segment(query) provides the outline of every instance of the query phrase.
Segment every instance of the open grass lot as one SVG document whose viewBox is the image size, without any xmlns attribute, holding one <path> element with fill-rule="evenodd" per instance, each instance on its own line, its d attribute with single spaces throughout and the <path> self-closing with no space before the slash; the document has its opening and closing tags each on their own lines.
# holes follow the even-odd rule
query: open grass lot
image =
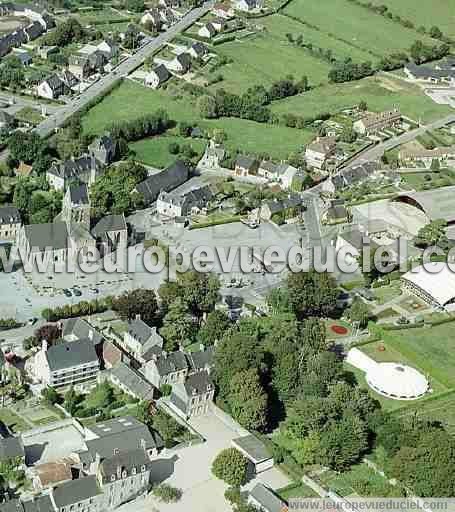
<svg viewBox="0 0 455 512">
<path fill-rule="evenodd" d="M 136 154 L 136 159 L 141 162 L 147 165 L 155 166 L 159 168 L 166 167 L 176 160 L 176 155 L 169 153 L 169 144 L 173 143 L 189 145 L 200 157 L 203 153 L 206 145 L 204 140 L 192 140 L 177 136 L 165 136 L 163 137 L 154 137 L 141 140 L 130 145 L 130 147 Z"/>
<path fill-rule="evenodd" d="M 245 152 L 262 153 L 267 153 L 274 158 L 286 158 L 291 152 L 299 149 L 315 136 L 311 130 L 300 130 L 269 124 L 261 124 L 251 121 L 234 118 L 226 118 L 214 120 L 202 120 L 199 115 L 192 99 L 188 96 L 174 97 L 165 90 L 153 90 L 131 81 L 125 81 L 122 85 L 105 98 L 85 115 L 83 119 L 83 125 L 85 133 L 92 134 L 99 134 L 108 128 L 113 122 L 137 118 L 144 114 L 162 108 L 166 110 L 171 118 L 176 121 L 186 121 L 198 124 L 201 128 L 210 131 L 217 127 L 224 130 L 227 136 L 226 146 L 230 149 L 238 149 Z"/>
<path fill-rule="evenodd" d="M 434 25 L 438 26 L 445 34 L 455 37 L 455 8 L 452 0 L 420 0 L 417 2 L 414 0 L 372 0 L 371 3 L 378 5 L 386 5 L 392 13 L 398 15 L 404 19 L 410 20 L 418 27 L 422 25 L 428 28 Z"/>
<path fill-rule="evenodd" d="M 286 501 L 292 498 L 306 498 L 319 497 L 311 488 L 306 485 L 302 483 L 294 483 L 296 484 L 291 484 L 283 488 L 276 491 L 281 498 Z"/>
<path fill-rule="evenodd" d="M 371 11 L 346 0 L 330 0 L 330 8 L 327 3 L 319 0 L 308 0 L 304 2 L 300 0 L 294 0 L 284 8 L 284 13 L 300 19 L 313 26 L 317 27 L 325 33 L 330 34 L 358 48 L 370 50 L 377 58 L 399 50 L 407 50 L 413 43 L 417 39 L 434 42 L 431 38 L 420 35 L 414 30 L 405 28 Z"/>
<path fill-rule="evenodd" d="M 14 412 L 11 408 L 7 407 L 0 407 L 0 422 L 4 423 L 13 433 L 18 433 L 26 430 L 29 428 L 23 420 L 16 414 Z"/>
<path fill-rule="evenodd" d="M 272 106 L 272 111 L 278 114 L 291 113 L 307 116 L 313 116 L 325 112 L 333 113 L 357 104 L 362 100 L 366 101 L 370 110 L 375 111 L 381 111 L 389 109 L 398 104 L 402 113 L 413 119 L 420 119 L 426 122 L 433 120 L 453 112 L 450 107 L 436 104 L 428 97 L 423 94 L 420 88 L 403 81 L 382 74 L 377 76 L 364 79 L 359 81 L 342 84 L 332 84 L 317 88 L 303 94 L 276 102 Z"/>
<path fill-rule="evenodd" d="M 402 491 L 399 487 L 395 487 L 388 483 L 386 478 L 378 474 L 371 468 L 364 463 L 353 466 L 349 471 L 341 473 L 337 473 L 333 471 L 327 471 L 321 474 L 320 479 L 327 487 L 342 496 L 352 496 L 359 495 L 365 497 L 374 497 L 381 496 L 398 497 L 403 496 Z"/>
<path fill-rule="evenodd" d="M 455 434 L 455 392 L 451 392 L 437 397 L 431 397 L 428 399 L 419 401 L 419 403 L 411 406 L 405 407 L 394 412 L 397 416 L 403 417 L 412 416 L 417 413 L 420 417 L 426 417 L 436 421 L 443 423 L 447 430 L 453 434 Z"/>
<path fill-rule="evenodd" d="M 277 15 L 260 20 L 260 24 L 267 28 L 262 32 L 242 39 L 224 43 L 216 47 L 216 52 L 234 61 L 222 67 L 216 72 L 222 74 L 224 80 L 215 85 L 233 92 L 241 93 L 253 85 L 259 85 L 270 86 L 273 82 L 292 74 L 296 77 L 307 75 L 312 85 L 328 81 L 329 64 L 312 56 L 306 51 L 289 43 L 286 37 L 286 33 L 294 30 L 299 34 L 306 28 L 300 24 L 294 22 L 295 28 L 289 28 L 284 17 Z"/>
<path fill-rule="evenodd" d="M 82 25 L 90 25 L 94 23 L 108 23 L 120 20 L 129 21 L 129 16 L 123 16 L 118 12 L 108 7 L 101 10 L 85 11 L 80 11 L 75 15 Z"/>
<path fill-rule="evenodd" d="M 455 343 L 454 330 L 455 324 L 452 322 L 429 328 L 425 327 L 388 332 L 386 336 L 385 343 L 386 348 L 391 347 L 399 351 L 402 355 L 410 360 L 413 364 L 438 381 L 447 388 L 451 388 L 455 387 Z"/>
<path fill-rule="evenodd" d="M 379 305 L 382 305 L 388 302 L 401 295 L 402 293 L 399 282 L 395 281 L 388 285 L 376 288 L 373 289 L 374 295 L 376 300 Z"/>
</svg>

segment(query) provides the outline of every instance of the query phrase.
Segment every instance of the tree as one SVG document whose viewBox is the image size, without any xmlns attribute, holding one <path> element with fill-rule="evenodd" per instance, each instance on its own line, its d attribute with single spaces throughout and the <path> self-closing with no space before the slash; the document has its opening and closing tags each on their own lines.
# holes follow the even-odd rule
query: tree
<svg viewBox="0 0 455 512">
<path fill-rule="evenodd" d="M 354 143 L 357 138 L 357 134 L 354 130 L 352 126 L 346 126 L 343 130 L 340 136 L 341 141 L 347 143 Z"/>
<path fill-rule="evenodd" d="M 447 223 L 444 219 L 438 219 L 433 221 L 432 221 L 423 227 L 419 230 L 417 236 L 414 241 L 415 245 L 423 248 L 428 247 L 435 245 L 445 245 L 447 241 L 445 230 Z"/>
<path fill-rule="evenodd" d="M 429 35 L 433 38 L 436 39 L 441 39 L 443 36 L 443 34 L 441 30 L 436 26 L 432 26 L 429 31 Z"/>
<path fill-rule="evenodd" d="M 59 24 L 56 29 L 48 33 L 45 37 L 45 43 L 46 45 L 62 47 L 69 45 L 69 44 L 83 41 L 86 37 L 86 32 L 76 18 L 72 17 Z"/>
<path fill-rule="evenodd" d="M 368 106 L 366 101 L 365 100 L 361 100 L 358 105 L 359 110 L 364 112 L 368 110 Z"/>
<path fill-rule="evenodd" d="M 141 288 L 125 292 L 121 295 L 113 300 L 112 305 L 112 309 L 118 313 L 123 320 L 132 320 L 138 315 L 147 324 L 151 325 L 155 322 L 158 308 L 155 291 Z"/>
<path fill-rule="evenodd" d="M 73 417 L 76 413 L 78 406 L 82 400 L 82 397 L 76 393 L 73 386 L 71 386 L 64 396 L 64 402 L 63 406 L 68 412 Z"/>
<path fill-rule="evenodd" d="M 182 296 L 192 313 L 197 316 L 202 316 L 203 313 L 207 313 L 213 310 L 216 303 L 219 297 L 220 282 L 218 277 L 214 274 L 210 273 L 201 273 L 194 271 L 189 271 L 179 275 L 178 279 L 178 283 L 182 290 Z"/>
<path fill-rule="evenodd" d="M 365 328 L 367 325 L 371 314 L 370 309 L 366 303 L 359 297 L 355 297 L 350 307 L 346 311 L 346 316 L 353 322 L 357 322 L 360 328 Z"/>
<path fill-rule="evenodd" d="M 200 114 L 203 118 L 211 119 L 218 117 L 217 108 L 217 103 L 215 99 L 211 96 L 207 95 L 202 95 L 197 101 L 197 107 Z"/>
<path fill-rule="evenodd" d="M 229 485 L 236 487 L 239 487 L 245 483 L 247 471 L 247 460 L 236 448 L 227 448 L 220 452 L 215 459 L 212 465 L 212 472 L 215 476 Z"/>
<path fill-rule="evenodd" d="M 163 503 L 173 503 L 178 502 L 181 498 L 183 493 L 181 489 L 172 486 L 164 483 L 153 487 L 152 491 L 153 495 L 160 499 Z"/>
<path fill-rule="evenodd" d="M 176 420 L 161 410 L 159 410 L 152 416 L 151 425 L 159 434 L 163 439 L 167 445 L 171 445 L 174 439 L 183 434 L 185 430 Z"/>
<path fill-rule="evenodd" d="M 22 161 L 28 164 L 32 163 L 43 150 L 46 146 L 38 135 L 33 132 L 14 131 L 8 139 L 8 147 L 11 155 L 15 160 Z"/>
<path fill-rule="evenodd" d="M 188 312 L 188 309 L 183 299 L 179 298 L 169 305 L 168 310 L 163 320 L 163 326 L 160 330 L 160 333 L 166 341 L 165 350 L 170 351 L 175 350 L 180 344 L 186 346 L 192 343 L 195 331 L 192 319 Z"/>
<path fill-rule="evenodd" d="M 140 13 L 144 11 L 145 9 L 145 5 L 143 0 L 126 0 L 125 6 L 127 10 L 132 11 L 130 12 Z"/>
<path fill-rule="evenodd" d="M 52 343 L 61 337 L 61 330 L 58 325 L 54 324 L 46 324 L 35 330 L 34 335 L 38 342 L 46 340 L 50 346 Z"/>
<path fill-rule="evenodd" d="M 198 333 L 198 340 L 205 345 L 213 345 L 217 341 L 221 340 L 222 337 L 228 330 L 232 324 L 226 313 L 220 310 L 214 310 L 208 314 L 205 322 L 200 329 Z"/>
<path fill-rule="evenodd" d="M 97 385 L 87 396 L 85 401 L 87 409 L 92 409 L 98 412 L 104 411 L 110 408 L 115 402 L 114 389 L 108 381 L 105 381 Z"/>
<path fill-rule="evenodd" d="M 307 272 L 290 273 L 287 279 L 287 286 L 289 298 L 289 302 L 292 309 L 299 318 L 305 318 L 311 316 L 324 317 L 329 315 L 335 309 L 338 292 L 335 280 L 327 272 L 317 273 L 314 269 Z"/>
<path fill-rule="evenodd" d="M 267 402 L 267 396 L 261 385 L 257 370 L 251 369 L 235 374 L 230 383 L 229 395 L 227 400 L 233 417 L 238 422 L 245 428 L 251 430 L 260 430 L 264 428 L 266 424 Z"/>
<path fill-rule="evenodd" d="M 54 388 L 50 387 L 47 387 L 42 390 L 41 394 L 43 398 L 43 400 L 52 405 L 56 404 L 61 402 L 61 397 Z"/>
</svg>

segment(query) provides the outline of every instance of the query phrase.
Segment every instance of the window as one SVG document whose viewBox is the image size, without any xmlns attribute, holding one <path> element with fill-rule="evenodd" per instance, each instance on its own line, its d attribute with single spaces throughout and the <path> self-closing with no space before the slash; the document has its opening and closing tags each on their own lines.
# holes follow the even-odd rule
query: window
<svg viewBox="0 0 455 512">
<path fill-rule="evenodd" d="M 145 472 L 146 471 L 146 467 L 144 464 L 141 468 L 141 472 Z"/>
<path fill-rule="evenodd" d="M 111 475 L 111 480 L 112 482 L 116 480 L 116 478 L 114 474 Z M 64 512 L 63 510 L 62 512 Z"/>
</svg>

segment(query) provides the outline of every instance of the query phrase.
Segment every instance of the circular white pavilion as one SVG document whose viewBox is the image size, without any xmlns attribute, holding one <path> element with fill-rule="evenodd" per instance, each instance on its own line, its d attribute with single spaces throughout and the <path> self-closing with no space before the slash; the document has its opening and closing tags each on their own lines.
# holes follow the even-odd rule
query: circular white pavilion
<svg viewBox="0 0 455 512">
<path fill-rule="evenodd" d="M 378 363 L 356 348 L 352 348 L 348 353 L 347 358 L 347 362 L 359 369 L 365 372 L 365 377 L 368 384 L 371 388 L 379 394 L 388 398 L 399 400 L 414 400 L 421 397 L 429 391 L 429 383 L 425 376 L 415 369 L 409 366 L 393 362 Z"/>
</svg>

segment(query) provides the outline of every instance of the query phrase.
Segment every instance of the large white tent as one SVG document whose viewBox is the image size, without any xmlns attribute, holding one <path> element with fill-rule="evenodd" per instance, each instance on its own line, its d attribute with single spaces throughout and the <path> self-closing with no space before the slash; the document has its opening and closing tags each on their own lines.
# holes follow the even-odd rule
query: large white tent
<svg viewBox="0 0 455 512">
<path fill-rule="evenodd" d="M 402 276 L 402 282 L 406 288 L 426 301 L 440 307 L 445 307 L 455 299 L 455 272 L 451 270 L 446 263 L 430 262 L 422 266 L 416 267 Z"/>
<path fill-rule="evenodd" d="M 409 366 L 390 362 L 378 363 L 357 348 L 353 348 L 348 353 L 347 358 L 347 362 L 359 369 L 365 372 L 365 377 L 368 385 L 378 393 L 389 398 L 400 400 L 411 400 L 416 399 L 424 395 L 429 389 L 429 384 L 427 379 L 417 370 Z"/>
</svg>

